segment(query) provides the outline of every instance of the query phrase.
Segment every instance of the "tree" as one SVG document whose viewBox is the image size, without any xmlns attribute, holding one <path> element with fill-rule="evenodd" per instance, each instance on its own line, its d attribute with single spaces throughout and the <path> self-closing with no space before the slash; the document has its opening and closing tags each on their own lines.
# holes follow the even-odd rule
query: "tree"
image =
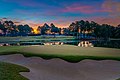
<svg viewBox="0 0 120 80">
<path fill-rule="evenodd" d="M 41 33 L 41 28 L 42 27 L 38 26 L 37 30 L 40 35 Z"/>
<path fill-rule="evenodd" d="M 3 29 L 5 29 L 4 25 L 0 24 L 0 29 L 4 31 L 6 31 Z"/>
<path fill-rule="evenodd" d="M 32 29 L 29 25 L 25 24 L 27 25 L 24 25 L 24 30 L 26 34 L 31 34 L 32 30 Z"/>
<path fill-rule="evenodd" d="M 89 21 L 85 21 L 81 20 L 82 21 L 78 21 L 71 23 L 73 24 L 70 24 L 69 28 L 70 32 L 74 33 L 74 36 L 78 37 L 76 38 L 79 39 L 79 37 L 84 38 L 91 36 L 98 38 L 108 39 L 112 37 L 114 37 L 115 34 L 116 37 L 120 37 L 119 34 L 120 30 L 120 26 L 119 24 L 117 28 L 116 28 L 113 26 L 106 24 L 101 24 L 103 25 L 98 24 L 93 21 L 91 21 L 91 24 Z"/>
<path fill-rule="evenodd" d="M 74 36 L 75 34 L 75 29 L 76 25 L 73 21 L 72 24 L 70 24 L 69 28 L 70 34 Z"/>
<path fill-rule="evenodd" d="M 51 31 L 54 35 L 55 38 L 55 33 L 59 33 L 59 28 L 58 27 L 54 27 L 56 26 L 52 23 L 50 25 L 51 27 Z"/>
<path fill-rule="evenodd" d="M 5 25 L 0 24 L 0 31 L 2 32 L 1 35 L 3 35 L 6 31 L 5 27 L 3 26 Z"/>
<path fill-rule="evenodd" d="M 120 38 L 120 25 L 118 25 L 115 29 L 114 34 L 115 39 L 116 38 Z"/>
<path fill-rule="evenodd" d="M 41 33 L 42 35 L 46 34 L 46 31 L 50 29 L 50 27 L 46 22 L 41 28 Z"/>
<path fill-rule="evenodd" d="M 17 26 L 19 33 L 19 35 L 22 36 L 26 36 L 32 33 L 32 29 L 33 28 L 29 27 L 29 25 L 19 25 Z"/>
</svg>

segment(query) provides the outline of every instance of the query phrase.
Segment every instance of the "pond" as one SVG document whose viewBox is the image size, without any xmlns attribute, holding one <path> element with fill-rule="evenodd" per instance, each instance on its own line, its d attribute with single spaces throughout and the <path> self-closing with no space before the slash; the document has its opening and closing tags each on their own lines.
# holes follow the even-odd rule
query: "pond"
<svg viewBox="0 0 120 80">
<path fill-rule="evenodd" d="M 97 47 L 101 47 L 114 48 L 119 48 L 120 50 L 120 40 L 111 40 L 107 41 L 103 40 L 89 40 L 87 41 L 82 41 L 68 42 L 67 44 L 79 46 L 88 47 L 94 47 L 92 46 Z"/>
<path fill-rule="evenodd" d="M 72 45 L 82 47 L 100 47 L 115 48 L 119 48 L 120 50 L 120 40 L 108 40 L 110 41 L 102 40 L 89 40 L 85 41 L 81 40 L 63 40 L 65 41 L 59 40 L 54 40 L 56 41 L 52 40 L 50 41 L 17 41 L 19 42 L 15 41 L 5 42 L 0 42 L 0 46 L 15 46 L 13 45 L 17 46 L 21 46 L 19 45 L 23 46 L 24 44 L 24 46 L 33 45 Z"/>
</svg>

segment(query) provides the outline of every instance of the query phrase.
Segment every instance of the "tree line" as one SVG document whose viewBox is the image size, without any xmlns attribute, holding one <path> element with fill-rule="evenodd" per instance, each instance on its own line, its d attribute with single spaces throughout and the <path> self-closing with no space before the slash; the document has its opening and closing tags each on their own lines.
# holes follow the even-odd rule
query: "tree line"
<svg viewBox="0 0 120 80">
<path fill-rule="evenodd" d="M 62 34 L 64 35 L 68 35 L 75 36 L 79 38 L 84 38 L 88 37 L 101 38 L 107 39 L 108 38 L 120 38 L 120 25 L 116 26 L 112 26 L 108 24 L 99 24 L 93 21 L 90 22 L 88 21 L 81 20 L 79 21 L 72 22 L 68 28 L 60 28 L 56 27 L 52 22 L 50 25 L 50 26 L 46 23 L 42 26 L 38 26 L 37 31 L 39 32 L 36 34 L 45 35 L 49 34 L 53 34 L 55 35 L 56 33 L 60 35 Z M 34 34 L 33 30 L 34 32 L 34 29 L 33 28 L 26 24 L 27 25 L 15 25 L 13 21 L 7 21 L 1 22 L 0 20 L 0 36 L 26 36 Z"/>
<path fill-rule="evenodd" d="M 28 35 L 32 33 L 33 28 L 26 24 L 27 25 L 18 25 L 18 26 L 13 23 L 15 22 L 11 21 L 3 21 L 5 22 L 0 22 L 0 35 L 3 36 L 24 36 Z"/>
<path fill-rule="evenodd" d="M 102 38 L 106 39 L 111 38 L 120 38 L 120 25 L 116 26 L 112 26 L 108 24 L 101 24 L 101 25 L 93 21 L 89 22 L 90 21 L 79 20 L 81 21 L 78 21 L 71 23 L 69 27 L 70 35 L 76 36 L 80 36 L 81 38 L 81 35 L 84 39 L 85 36 L 91 36 L 97 38 Z"/>
<path fill-rule="evenodd" d="M 61 34 L 61 28 L 56 27 L 52 22 L 50 25 L 50 26 L 46 23 L 42 26 L 38 26 L 37 30 L 37 34 L 35 33 L 33 28 L 26 24 L 27 25 L 15 25 L 13 21 L 7 21 L 1 22 L 0 20 L 0 36 L 22 36 L 37 35 L 41 35 L 54 34 L 55 36 L 56 33 Z"/>
<path fill-rule="evenodd" d="M 59 33 L 60 35 L 60 28 L 56 27 L 52 22 L 50 25 L 50 26 L 46 23 L 42 26 L 38 26 L 37 30 L 40 34 L 44 35 L 51 34 Z"/>
</svg>

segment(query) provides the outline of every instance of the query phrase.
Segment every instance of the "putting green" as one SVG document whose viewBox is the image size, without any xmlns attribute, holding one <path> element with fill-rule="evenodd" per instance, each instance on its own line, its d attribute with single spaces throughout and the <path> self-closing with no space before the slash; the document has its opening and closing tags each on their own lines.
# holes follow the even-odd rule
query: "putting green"
<svg viewBox="0 0 120 80">
<path fill-rule="evenodd" d="M 0 47 L 0 55 L 16 54 L 22 54 L 27 57 L 29 57 L 36 56 L 41 57 L 45 59 L 60 58 L 70 62 L 78 62 L 85 59 L 103 60 L 119 60 L 120 62 L 120 49 L 109 48 L 93 47 L 94 48 L 88 47 L 89 48 L 75 46 L 71 45 L 56 45 L 48 46 L 41 45 L 37 46 L 20 46 Z"/>
<path fill-rule="evenodd" d="M 22 48 L 18 51 L 23 52 L 37 54 L 47 54 L 62 55 L 69 55 L 67 56 L 71 55 L 75 56 L 74 55 L 78 56 L 76 55 L 81 56 L 106 56 L 111 57 L 109 56 L 116 57 L 120 57 L 120 49 L 107 48 L 95 47 L 91 48 L 91 47 L 84 48 L 86 47 L 81 47 L 70 45 L 58 45 L 46 46 L 42 45 L 44 46 L 27 46 L 23 48 Z"/>
</svg>

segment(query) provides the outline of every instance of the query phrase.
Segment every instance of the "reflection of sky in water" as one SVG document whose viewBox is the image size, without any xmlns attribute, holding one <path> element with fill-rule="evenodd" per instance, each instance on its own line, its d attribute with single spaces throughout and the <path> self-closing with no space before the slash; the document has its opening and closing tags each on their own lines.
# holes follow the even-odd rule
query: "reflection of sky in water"
<svg viewBox="0 0 120 80">
<path fill-rule="evenodd" d="M 78 46 L 83 47 L 94 47 L 92 43 L 88 41 L 81 41 L 78 45 Z"/>
</svg>

